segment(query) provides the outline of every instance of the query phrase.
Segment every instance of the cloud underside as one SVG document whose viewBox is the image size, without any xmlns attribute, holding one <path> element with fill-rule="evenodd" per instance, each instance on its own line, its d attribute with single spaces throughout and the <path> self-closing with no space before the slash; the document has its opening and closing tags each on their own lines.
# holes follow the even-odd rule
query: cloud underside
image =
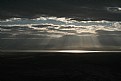
<svg viewBox="0 0 121 81">
<path fill-rule="evenodd" d="M 63 17 L 59 18 L 55 17 L 38 17 L 40 18 L 30 19 L 14 18 L 4 20 L 0 21 L 0 33 L 5 33 L 10 34 L 14 36 L 21 35 L 21 34 L 26 35 L 34 35 L 39 36 L 39 35 L 43 36 L 47 35 L 46 36 L 56 37 L 60 37 L 64 35 L 74 35 L 91 34 L 97 34 L 97 31 L 101 30 L 104 31 L 121 31 L 121 22 L 111 21 L 104 21 L 106 20 L 98 21 L 78 21 L 74 20 L 71 18 L 67 18 Z"/>
</svg>

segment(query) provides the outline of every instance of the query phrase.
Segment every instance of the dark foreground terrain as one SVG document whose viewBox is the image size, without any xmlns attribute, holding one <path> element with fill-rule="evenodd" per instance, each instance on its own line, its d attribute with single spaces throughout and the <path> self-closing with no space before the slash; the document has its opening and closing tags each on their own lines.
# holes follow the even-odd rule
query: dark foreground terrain
<svg viewBox="0 0 121 81">
<path fill-rule="evenodd" d="M 118 53 L 110 53 L 112 52 L 104 53 L 106 52 L 98 53 L 57 53 L 7 53 L 3 52 L 5 53 L 0 53 L 0 81 L 121 81 L 121 54 L 117 52 Z"/>
</svg>

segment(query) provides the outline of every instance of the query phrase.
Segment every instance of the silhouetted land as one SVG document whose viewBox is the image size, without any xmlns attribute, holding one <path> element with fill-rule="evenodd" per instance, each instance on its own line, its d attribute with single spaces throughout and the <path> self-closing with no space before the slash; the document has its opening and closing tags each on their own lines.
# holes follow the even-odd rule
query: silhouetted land
<svg viewBox="0 0 121 81">
<path fill-rule="evenodd" d="M 72 53 L 34 53 L 24 53 L 20 52 L 16 53 L 2 53 L 1 51 L 0 56 L 0 80 L 3 81 L 43 81 L 76 81 L 74 80 L 79 81 L 120 81 L 121 79 L 121 54 L 119 53 L 111 53 L 113 52 L 107 53 L 80 53 L 76 54 Z"/>
</svg>

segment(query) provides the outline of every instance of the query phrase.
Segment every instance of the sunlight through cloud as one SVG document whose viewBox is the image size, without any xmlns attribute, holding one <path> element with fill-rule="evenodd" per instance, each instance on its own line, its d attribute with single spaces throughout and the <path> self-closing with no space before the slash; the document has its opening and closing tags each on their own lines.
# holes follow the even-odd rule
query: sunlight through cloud
<svg viewBox="0 0 121 81">
<path fill-rule="evenodd" d="M 99 21 L 78 21 L 74 20 L 71 18 L 59 17 L 61 18 L 55 17 L 41 17 L 33 19 L 17 18 L 12 18 L 4 20 L 1 20 L 0 23 L 0 32 L 6 32 L 7 34 L 7 31 L 12 31 L 14 34 L 15 32 L 21 34 L 18 32 L 27 32 L 27 31 L 32 33 L 33 35 L 33 31 L 35 31 L 39 33 L 39 32 L 48 33 L 45 35 L 50 34 L 60 34 L 61 36 L 64 35 L 72 35 L 85 34 L 83 33 L 88 34 L 89 33 L 94 34 L 96 34 L 96 31 L 100 30 L 109 31 L 121 31 L 121 22 L 115 21 L 107 21 L 103 20 Z M 59 35 L 58 37 L 60 37 Z"/>
</svg>

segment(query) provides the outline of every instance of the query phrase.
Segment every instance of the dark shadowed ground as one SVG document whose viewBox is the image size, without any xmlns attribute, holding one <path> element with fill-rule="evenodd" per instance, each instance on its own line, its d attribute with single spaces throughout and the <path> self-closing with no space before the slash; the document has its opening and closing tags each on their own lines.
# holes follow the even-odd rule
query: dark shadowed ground
<svg viewBox="0 0 121 81">
<path fill-rule="evenodd" d="M 0 53 L 0 81 L 40 81 L 121 81 L 121 54 L 119 53 L 79 53 L 36 53 L 21 53 L 7 53 L 3 52 L 5 53 Z"/>
</svg>

